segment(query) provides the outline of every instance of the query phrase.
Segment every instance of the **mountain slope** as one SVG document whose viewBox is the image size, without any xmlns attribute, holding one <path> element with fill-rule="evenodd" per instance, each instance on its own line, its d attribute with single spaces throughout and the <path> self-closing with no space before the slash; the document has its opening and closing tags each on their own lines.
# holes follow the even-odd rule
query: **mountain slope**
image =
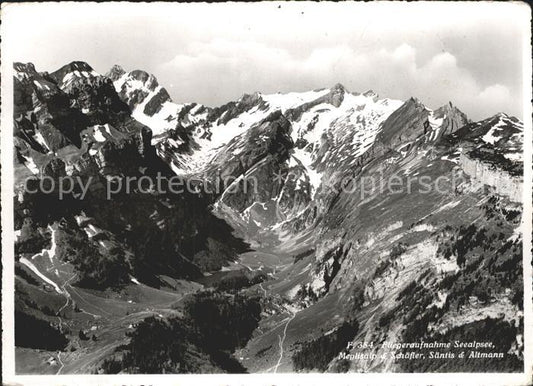
<svg viewBox="0 0 533 386">
<path fill-rule="evenodd" d="M 44 337 L 17 335 L 19 371 L 70 372 L 241 372 L 330 371 L 382 372 L 519 370 L 523 362 L 522 256 L 521 213 L 523 126 L 518 119 L 501 114 L 473 123 L 451 102 L 433 111 L 414 97 L 404 102 L 379 97 L 372 91 L 354 93 L 338 84 L 330 88 L 283 94 L 245 94 L 238 100 L 213 108 L 195 104 L 175 104 L 154 76 L 139 70 L 128 72 L 115 65 L 105 77 L 98 74 L 85 62 L 73 62 L 50 74 L 37 72 L 32 64 L 15 63 L 16 231 L 16 307 L 18 332 L 37 326 L 45 331 Z M 453 348 L 419 351 L 428 357 L 437 351 L 443 358 L 403 359 L 411 351 L 401 343 L 491 339 L 492 348 L 475 350 L 482 356 L 450 361 L 443 357 L 460 353 Z M 31 194 L 22 191 L 22 181 L 32 175 L 31 188 L 48 176 L 55 181 L 67 176 L 94 181 L 82 200 L 83 184 L 58 201 L 57 194 Z M 109 180 L 123 177 L 155 179 L 158 174 L 193 188 L 175 194 L 134 186 L 105 197 Z M 484 355 L 491 352 L 501 353 L 502 357 Z"/>
<path fill-rule="evenodd" d="M 174 176 L 168 166 L 158 158 L 151 144 L 151 130 L 130 117 L 129 107 L 120 100 L 109 79 L 89 72 L 88 65 L 75 62 L 50 75 L 37 73 L 32 65 L 15 64 L 16 78 L 23 80 L 15 84 L 18 106 L 15 116 L 15 159 L 18 181 L 15 187 L 16 269 L 17 346 L 32 366 L 43 367 L 30 361 L 38 359 L 36 349 L 48 350 L 50 369 L 57 371 L 94 372 L 106 353 L 121 345 L 127 337 L 122 334 L 135 323 L 154 313 L 176 315 L 173 306 L 186 294 L 202 287 L 193 280 L 203 277 L 205 271 L 216 271 L 247 249 L 247 244 L 231 235 L 232 228 L 209 212 L 209 198 L 190 192 L 176 196 L 164 191 L 147 194 L 141 185 L 125 186 L 121 190 L 109 182 L 113 180 L 120 185 L 123 177 L 137 179 Z M 29 333 L 37 327 L 46 332 L 43 336 Z M 91 357 L 93 350 L 104 350 L 100 356 Z"/>
</svg>

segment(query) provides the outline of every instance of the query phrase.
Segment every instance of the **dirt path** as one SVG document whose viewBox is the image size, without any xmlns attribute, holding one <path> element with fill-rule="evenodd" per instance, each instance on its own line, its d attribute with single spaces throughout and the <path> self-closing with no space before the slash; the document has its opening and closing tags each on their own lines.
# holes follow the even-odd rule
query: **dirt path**
<svg viewBox="0 0 533 386">
<path fill-rule="evenodd" d="M 57 358 L 59 363 L 60 363 L 61 366 L 60 367 L 56 373 L 56 375 L 59 375 L 64 367 L 65 366 L 61 359 L 61 352 L 58 352 Z"/>
<path fill-rule="evenodd" d="M 263 286 L 261 282 L 259 285 L 259 288 L 263 291 L 265 299 L 267 296 L 267 292 L 265 288 Z"/>
</svg>

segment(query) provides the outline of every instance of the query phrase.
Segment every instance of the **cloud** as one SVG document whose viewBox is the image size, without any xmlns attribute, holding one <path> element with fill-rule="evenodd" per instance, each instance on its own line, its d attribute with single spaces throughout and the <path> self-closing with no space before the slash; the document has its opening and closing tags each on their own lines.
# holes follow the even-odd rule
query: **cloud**
<svg viewBox="0 0 533 386">
<path fill-rule="evenodd" d="M 177 102 L 194 101 L 211 105 L 217 105 L 237 98 L 245 92 L 261 91 L 266 93 L 296 91 L 301 91 L 331 86 L 338 82 L 343 83 L 349 90 L 360 92 L 372 89 L 384 96 L 404 100 L 414 95 L 430 107 L 435 108 L 451 101 L 474 119 L 484 118 L 489 114 L 504 110 L 515 114 L 519 110 L 520 100 L 513 96 L 507 87 L 499 84 L 483 85 L 478 82 L 470 71 L 461 66 L 456 56 L 446 51 L 437 53 L 423 63 L 418 63 L 416 47 L 403 43 L 390 49 L 381 48 L 360 50 L 345 44 L 315 48 L 308 56 L 296 57 L 288 50 L 253 41 L 218 39 L 207 42 L 194 42 L 184 47 L 182 52 L 157 69 L 164 79 L 170 79 L 175 86 L 171 91 L 177 98 Z"/>
<path fill-rule="evenodd" d="M 502 112 L 508 109 L 513 100 L 510 90 L 505 86 L 499 84 L 495 84 L 485 88 L 484 90 L 480 92 L 478 98 L 479 102 L 492 110 L 496 112 Z"/>
<path fill-rule="evenodd" d="M 3 10 L 2 29 L 14 38 L 3 42 L 5 61 L 32 61 L 41 70 L 52 71 L 73 60 L 84 60 L 104 74 L 115 62 L 130 70 L 142 69 L 155 74 L 177 102 L 195 101 L 210 105 L 219 105 L 237 98 L 245 92 L 301 91 L 328 86 L 340 82 L 353 91 L 375 90 L 383 96 L 400 99 L 416 96 L 432 108 L 451 100 L 475 120 L 501 110 L 521 116 L 522 75 L 524 39 L 529 40 L 530 20 L 527 5 L 519 3 L 449 3 L 445 2 L 393 3 L 323 2 L 317 3 L 295 2 L 282 3 L 261 2 L 252 4 L 238 3 L 209 4 L 191 3 L 160 3 L 156 5 L 107 3 L 47 3 L 13 4 Z"/>
</svg>

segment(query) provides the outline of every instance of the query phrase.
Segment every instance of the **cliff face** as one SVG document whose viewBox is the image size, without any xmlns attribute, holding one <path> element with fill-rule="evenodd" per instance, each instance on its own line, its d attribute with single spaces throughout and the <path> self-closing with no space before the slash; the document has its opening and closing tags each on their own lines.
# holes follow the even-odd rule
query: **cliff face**
<svg viewBox="0 0 533 386">
<path fill-rule="evenodd" d="M 487 185 L 494 189 L 495 193 L 508 197 L 513 202 L 522 202 L 522 191 L 523 183 L 522 178 L 510 175 L 506 172 L 498 169 L 494 166 L 472 158 L 464 154 L 461 154 L 459 159 L 460 165 L 466 174 L 468 174 L 472 179 L 473 183 L 482 186 Z"/>
</svg>

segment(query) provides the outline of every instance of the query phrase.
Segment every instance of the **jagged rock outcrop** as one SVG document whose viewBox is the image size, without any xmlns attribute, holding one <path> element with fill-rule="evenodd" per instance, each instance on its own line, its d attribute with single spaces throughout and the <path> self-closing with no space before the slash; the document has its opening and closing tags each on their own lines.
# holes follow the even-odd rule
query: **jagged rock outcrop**
<svg viewBox="0 0 533 386">
<path fill-rule="evenodd" d="M 126 72 L 122 67 L 122 66 L 116 64 L 104 75 L 113 81 L 114 82 L 121 78 Z"/>
<path fill-rule="evenodd" d="M 157 282 L 154 273 L 164 266 L 175 276 L 199 275 L 199 268 L 185 258 L 183 253 L 193 256 L 207 247 L 207 239 L 215 240 L 210 244 L 220 242 L 220 236 L 231 244 L 217 258 L 217 263 L 211 266 L 217 269 L 229 259 L 233 258 L 236 248 L 243 248 L 243 244 L 232 237 L 226 238 L 228 229 L 224 227 L 225 223 L 208 213 L 198 220 L 193 216 L 185 223 L 174 223 L 174 219 L 158 215 L 147 222 L 136 219 L 125 220 L 125 216 L 110 217 L 99 210 L 113 202 L 106 187 L 108 177 L 148 178 L 155 182 L 156 175 L 167 178 L 173 174 L 167 165 L 158 156 L 152 143 L 152 133 L 150 129 L 131 118 L 127 105 L 121 101 L 110 79 L 93 73 L 89 65 L 78 62 L 73 62 L 57 71 L 42 82 L 51 82 L 53 93 L 43 95 L 39 93 L 40 82 L 43 78 L 32 65 L 16 64 L 14 68 L 24 72 L 16 73 L 19 80 L 18 96 L 19 108 L 24 109 L 22 114 L 15 114 L 16 160 L 37 178 L 50 177 L 56 180 L 67 176 L 88 182 L 86 197 L 78 202 L 79 188 L 67 193 L 68 199 L 62 203 L 61 213 L 67 221 L 82 208 L 93 216 L 102 228 L 109 228 L 124 235 L 132 232 L 142 239 L 150 238 L 154 227 L 181 227 L 182 231 L 171 232 L 178 238 L 169 237 L 156 243 L 155 249 L 160 251 L 160 262 L 144 262 L 144 253 L 151 253 L 128 236 L 121 238 L 121 243 L 125 243 L 139 254 L 139 260 L 132 263 L 133 268 L 152 264 L 149 272 L 136 274 L 148 280 Z M 139 188 L 135 184 L 131 186 L 120 185 L 124 188 L 116 193 L 122 203 L 135 203 L 135 197 L 143 197 L 147 211 L 158 206 L 165 207 L 162 202 L 167 202 L 167 215 L 173 210 L 180 211 L 185 201 L 190 209 L 199 213 L 207 209 L 200 196 L 187 192 L 183 194 L 188 197 L 166 197 L 166 191 L 155 191 L 149 196 L 138 196 Z M 40 194 L 30 195 L 23 193 L 19 202 L 19 206 L 32 208 L 25 216 L 30 215 L 35 208 L 33 203 L 43 199 Z M 154 88 L 159 88 L 156 79 L 142 72 L 133 72 L 135 77 Z M 26 105 L 27 93 L 38 96 L 38 104 Z M 58 186 L 57 182 L 55 190 L 47 199 L 52 207 L 59 205 L 55 202 Z M 180 254 L 175 253 L 178 243 L 185 246 L 191 237 L 197 241 L 184 248 Z M 198 223 L 206 220 L 216 227 L 203 230 Z M 126 248 L 124 244 L 114 247 L 106 244 L 105 248 Z M 188 236 L 183 232 L 186 228 L 191 230 Z M 51 134 L 56 133 L 59 139 L 55 139 Z M 74 121 L 76 125 L 66 126 Z M 53 82 L 60 83 L 63 89 Z"/>
<path fill-rule="evenodd" d="M 433 111 L 424 106 L 417 98 L 410 98 L 384 122 L 377 142 L 389 149 L 398 149 L 401 143 L 404 150 L 408 150 L 416 144 L 421 144 L 434 143 L 438 141 L 444 136 L 455 132 L 469 122 L 465 114 L 451 104 L 451 102 Z"/>
<path fill-rule="evenodd" d="M 430 113 L 423 104 L 416 98 L 409 98 L 401 107 L 391 114 L 389 118 L 384 122 L 380 133 L 378 136 L 378 141 L 389 148 L 397 148 L 399 144 L 407 144 L 422 136 L 429 128 L 428 118 Z"/>
<path fill-rule="evenodd" d="M 445 105 L 441 107 L 434 111 L 434 119 L 441 119 L 443 120 L 441 125 L 442 129 L 439 133 L 439 137 L 435 138 L 436 141 L 441 137 L 455 132 L 470 122 L 466 115 L 456 107 L 450 102 Z"/>
<path fill-rule="evenodd" d="M 159 112 L 165 102 L 171 101 L 170 95 L 168 93 L 165 88 L 160 88 L 156 93 L 145 105 L 144 110 L 143 108 L 143 113 L 149 116 L 152 116 Z"/>
</svg>

